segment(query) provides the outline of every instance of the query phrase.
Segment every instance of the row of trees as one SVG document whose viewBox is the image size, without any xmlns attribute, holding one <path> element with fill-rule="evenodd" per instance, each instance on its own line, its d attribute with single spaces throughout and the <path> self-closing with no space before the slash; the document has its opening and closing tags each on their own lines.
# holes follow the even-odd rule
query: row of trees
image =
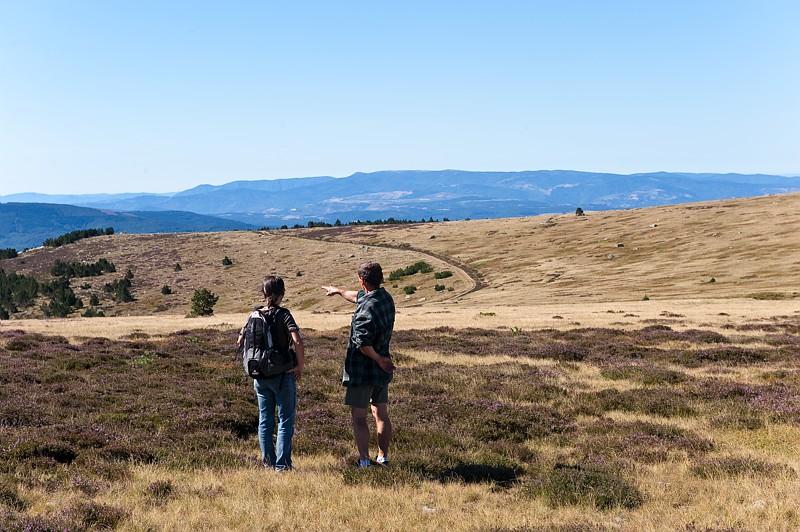
<svg viewBox="0 0 800 532">
<path fill-rule="evenodd" d="M 116 268 L 112 261 L 102 258 L 94 263 L 72 262 L 64 262 L 57 259 L 51 270 L 51 274 L 56 277 L 63 277 L 69 279 L 76 277 L 88 277 L 99 276 L 105 273 L 111 273 L 116 272 Z"/>
<path fill-rule="evenodd" d="M 367 220 L 355 220 L 344 223 L 339 218 L 332 223 L 321 221 L 309 221 L 306 225 L 298 224 L 294 224 L 291 229 L 312 228 L 325 228 L 347 226 L 374 225 L 394 225 L 407 224 L 430 223 L 437 223 L 441 221 L 432 217 L 427 220 L 423 218 L 419 220 L 389 217 L 385 219 Z M 285 230 L 290 229 L 290 227 L 284 224 L 278 229 Z M 441 220 L 445 222 L 450 221 L 447 217 Z M 267 230 L 267 227 L 262 227 L 261 230 Z"/>
<path fill-rule="evenodd" d="M 86 238 L 105 235 L 113 235 L 114 231 L 113 227 L 104 228 L 79 230 L 72 231 L 53 238 L 46 239 L 43 243 L 44 246 L 49 247 L 59 247 Z"/>
<path fill-rule="evenodd" d="M 3 248 L 5 249 L 0 249 L 0 260 L 14 258 L 18 256 L 18 251 L 14 248 Z"/>
</svg>

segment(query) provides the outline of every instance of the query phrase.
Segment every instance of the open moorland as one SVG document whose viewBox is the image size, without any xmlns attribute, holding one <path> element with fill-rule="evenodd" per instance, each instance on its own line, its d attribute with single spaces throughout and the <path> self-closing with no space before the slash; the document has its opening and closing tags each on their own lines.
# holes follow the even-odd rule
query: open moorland
<svg viewBox="0 0 800 532">
<path fill-rule="evenodd" d="M 629 331 L 608 328 L 542 329 L 538 330 L 455 328 L 398 331 L 395 343 L 397 365 L 392 405 L 397 431 L 391 468 L 357 471 L 338 379 L 346 331 L 306 332 L 310 360 L 300 388 L 295 473 L 278 475 L 257 464 L 256 411 L 252 389 L 231 348 L 234 330 L 183 330 L 158 339 L 139 332 L 119 341 L 93 337 L 74 343 L 62 337 L 8 330 L 2 332 L 0 419 L 0 515 L 6 529 L 47 530 L 118 527 L 131 530 L 176 529 L 439 529 L 516 530 L 534 526 L 553 530 L 626 529 L 795 529 L 800 523 L 796 502 L 800 491 L 800 369 L 796 355 L 800 340 L 800 320 L 795 316 L 731 328 L 724 334 L 700 329 L 676 330 L 660 324 Z"/>
<path fill-rule="evenodd" d="M 616 212 L 409 225 L 203 234 L 101 236 L 0 261 L 0 268 L 48 280 L 57 261 L 91 263 L 105 257 L 117 271 L 68 279 L 73 290 L 86 302 L 94 293 L 107 317 L 40 319 L 45 294 L 0 325 L 0 529 L 41 530 L 120 528 L 130 530 L 220 529 L 689 530 L 800 529 L 800 358 L 800 236 L 800 194 Z M 339 299 L 325 298 L 319 284 L 355 285 L 354 268 L 365 259 L 379 259 L 387 274 L 425 260 L 431 271 L 405 273 L 386 283 L 400 307 L 393 347 L 398 368 L 391 391 L 396 437 L 391 468 L 356 471 L 347 411 L 338 382 L 351 309 Z M 233 350 L 235 331 L 256 299 L 259 279 L 271 271 L 287 278 L 288 302 L 306 336 L 308 364 L 300 386 L 295 472 L 282 476 L 258 467 L 255 397 Z M 192 290 L 206 286 L 220 296 L 213 317 L 187 318 Z M 102 286 L 131 269 L 133 302 L 117 302 Z"/>
</svg>

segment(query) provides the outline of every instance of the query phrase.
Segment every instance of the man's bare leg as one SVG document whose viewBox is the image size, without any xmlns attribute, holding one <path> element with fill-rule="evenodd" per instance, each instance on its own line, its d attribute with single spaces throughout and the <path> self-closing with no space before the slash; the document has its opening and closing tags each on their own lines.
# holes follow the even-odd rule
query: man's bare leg
<svg viewBox="0 0 800 532">
<path fill-rule="evenodd" d="M 351 407 L 351 413 L 354 436 L 358 451 L 360 460 L 369 460 L 369 444 L 370 434 L 367 422 L 367 412 L 366 408 L 361 408 Z"/>
<path fill-rule="evenodd" d="M 388 413 L 388 406 L 385 402 L 384 404 L 372 405 L 371 410 L 376 423 L 379 449 L 378 457 L 389 457 L 389 448 L 392 437 L 392 425 Z"/>
</svg>

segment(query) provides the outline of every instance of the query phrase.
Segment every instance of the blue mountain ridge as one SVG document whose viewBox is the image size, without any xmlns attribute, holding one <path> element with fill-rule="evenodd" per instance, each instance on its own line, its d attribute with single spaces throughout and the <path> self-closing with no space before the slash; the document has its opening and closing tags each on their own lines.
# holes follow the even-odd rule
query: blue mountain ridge
<svg viewBox="0 0 800 532">
<path fill-rule="evenodd" d="M 398 170 L 366 173 L 359 172 L 343 178 L 325 176 L 269 180 L 234 181 L 221 185 L 202 185 L 172 194 L 138 194 L 57 196 L 59 202 L 113 211 L 187 211 L 260 226 L 304 224 L 310 220 L 325 221 L 388 218 L 484 218 L 531 215 L 549 212 L 565 212 L 580 207 L 587 209 L 620 209 L 800 191 L 800 178 L 763 174 L 734 174 L 661 172 L 626 174 L 556 170 L 505 172 L 479 172 L 456 170 Z M 27 201 L 52 202 L 48 195 L 25 194 Z M 20 195 L 0 197 L 0 201 L 7 201 Z"/>
</svg>

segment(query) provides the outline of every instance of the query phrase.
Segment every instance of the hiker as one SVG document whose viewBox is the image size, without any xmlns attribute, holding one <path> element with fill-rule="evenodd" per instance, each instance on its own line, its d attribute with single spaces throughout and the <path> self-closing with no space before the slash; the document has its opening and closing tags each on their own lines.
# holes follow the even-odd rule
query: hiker
<svg viewBox="0 0 800 532">
<path fill-rule="evenodd" d="M 237 346 L 243 349 L 243 359 L 246 373 L 254 378 L 254 388 L 258 399 L 259 415 L 258 434 L 263 466 L 279 471 L 292 470 L 291 457 L 296 405 L 296 382 L 301 380 L 304 366 L 304 347 L 299 328 L 289 310 L 280 306 L 285 293 L 283 278 L 270 275 L 263 280 L 262 291 L 266 304 L 254 310 L 250 315 L 237 340 Z M 277 441 L 273 441 L 276 407 L 278 420 Z"/>
<path fill-rule="evenodd" d="M 344 290 L 333 286 L 322 286 L 328 296 L 339 295 L 356 306 L 351 323 L 351 328 L 341 383 L 346 387 L 344 404 L 350 406 L 354 436 L 359 455 L 358 467 L 369 467 L 371 463 L 369 456 L 370 431 L 367 422 L 367 406 L 369 405 L 376 424 L 379 450 L 375 462 L 380 465 L 389 465 L 389 448 L 392 436 L 392 426 L 388 413 L 388 389 L 394 368 L 389 349 L 395 318 L 395 306 L 391 295 L 382 287 L 383 277 L 381 266 L 375 262 L 367 262 L 360 266 L 357 273 L 361 291 Z"/>
</svg>

